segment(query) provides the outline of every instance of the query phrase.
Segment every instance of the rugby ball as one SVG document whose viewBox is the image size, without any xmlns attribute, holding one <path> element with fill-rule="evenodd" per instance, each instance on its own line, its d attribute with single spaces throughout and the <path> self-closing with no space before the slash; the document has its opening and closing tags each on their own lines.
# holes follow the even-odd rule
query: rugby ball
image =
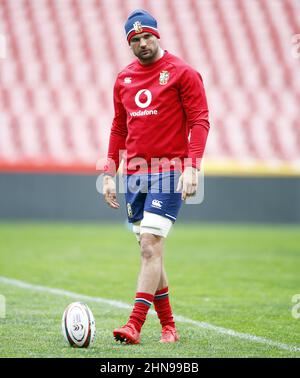
<svg viewBox="0 0 300 378">
<path fill-rule="evenodd" d="M 73 302 L 67 306 L 63 314 L 62 321 L 62 332 L 65 339 L 72 347 L 86 348 L 90 346 L 94 341 L 95 335 L 96 330 L 94 317 L 89 307 L 85 304 L 81 302 Z"/>
</svg>

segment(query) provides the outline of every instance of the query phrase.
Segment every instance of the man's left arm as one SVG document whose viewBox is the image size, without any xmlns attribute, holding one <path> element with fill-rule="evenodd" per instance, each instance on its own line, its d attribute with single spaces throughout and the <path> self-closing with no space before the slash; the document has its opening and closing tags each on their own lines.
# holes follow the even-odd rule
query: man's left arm
<svg viewBox="0 0 300 378">
<path fill-rule="evenodd" d="M 201 75 L 196 71 L 189 67 L 182 73 L 180 83 L 180 95 L 182 103 L 187 119 L 187 124 L 189 135 L 189 145 L 188 164 L 185 164 L 185 169 L 180 179 L 179 186 L 180 190 L 182 190 L 182 199 L 185 200 L 187 196 L 191 196 L 196 193 L 198 181 L 198 172 L 204 152 L 207 138 L 210 126 L 209 119 L 209 113 L 205 91 Z"/>
</svg>

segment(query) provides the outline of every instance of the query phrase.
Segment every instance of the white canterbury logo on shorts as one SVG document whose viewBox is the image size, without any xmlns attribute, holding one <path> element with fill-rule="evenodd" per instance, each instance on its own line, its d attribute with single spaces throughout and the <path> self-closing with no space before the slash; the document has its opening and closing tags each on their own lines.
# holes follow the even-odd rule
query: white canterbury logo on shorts
<svg viewBox="0 0 300 378">
<path fill-rule="evenodd" d="M 156 208 L 161 209 L 162 205 L 163 202 L 155 199 L 153 200 L 152 201 L 152 202 L 151 206 Z"/>
</svg>

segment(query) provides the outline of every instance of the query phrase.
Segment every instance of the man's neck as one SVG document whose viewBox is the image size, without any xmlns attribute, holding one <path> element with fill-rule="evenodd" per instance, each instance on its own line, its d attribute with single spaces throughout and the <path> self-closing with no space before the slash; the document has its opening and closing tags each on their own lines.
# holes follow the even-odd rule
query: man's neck
<svg viewBox="0 0 300 378">
<path fill-rule="evenodd" d="M 164 53 L 164 50 L 161 48 L 159 48 L 158 54 L 158 58 L 155 60 L 157 60 L 163 57 Z"/>
</svg>

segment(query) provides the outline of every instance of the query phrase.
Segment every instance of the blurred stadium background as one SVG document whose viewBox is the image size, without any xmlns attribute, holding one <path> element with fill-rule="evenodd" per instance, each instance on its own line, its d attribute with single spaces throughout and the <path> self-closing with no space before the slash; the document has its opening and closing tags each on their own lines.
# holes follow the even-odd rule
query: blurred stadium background
<svg viewBox="0 0 300 378">
<path fill-rule="evenodd" d="M 0 219 L 54 219 L 105 220 L 120 221 L 120 215 L 108 210 L 96 190 L 96 161 L 106 153 L 113 111 L 112 90 L 116 73 L 133 59 L 124 35 L 123 25 L 129 13 L 136 8 L 145 8 L 154 14 L 158 21 L 162 47 L 183 58 L 202 73 L 209 103 L 211 127 L 203 166 L 205 174 L 205 197 L 202 206 L 186 206 L 182 213 L 182 220 L 278 222 L 298 223 L 300 219 L 300 26 L 300 0 L 62 0 L 0 0 L 0 32 L 1 38 L 0 79 Z"/>
</svg>

